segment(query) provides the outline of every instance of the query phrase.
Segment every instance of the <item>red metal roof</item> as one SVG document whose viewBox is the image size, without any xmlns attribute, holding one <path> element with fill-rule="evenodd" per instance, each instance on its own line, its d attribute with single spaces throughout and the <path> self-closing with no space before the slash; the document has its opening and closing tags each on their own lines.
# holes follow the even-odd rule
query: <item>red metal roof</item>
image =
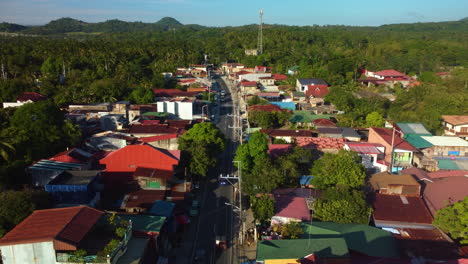
<svg viewBox="0 0 468 264">
<path fill-rule="evenodd" d="M 282 155 L 285 153 L 286 153 L 291 150 L 292 146 L 293 145 L 287 144 L 269 144 L 267 153 L 271 156 L 273 157 L 277 157 Z"/>
<path fill-rule="evenodd" d="M 281 74 L 274 73 L 276 74 L 272 74 L 272 76 L 275 80 L 279 81 L 288 79 L 288 76 Z"/>
<path fill-rule="evenodd" d="M 75 250 L 79 243 L 95 224 L 104 213 L 104 212 L 85 206 L 72 207 L 56 209 L 38 210 L 35 211 L 2 238 L 0 240 L 0 245 L 12 245 L 34 243 L 50 241 L 57 241 L 61 243 L 54 243 L 56 247 L 60 245 L 66 244 L 67 249 L 72 248 Z M 59 251 L 61 248 L 54 248 Z"/>
<path fill-rule="evenodd" d="M 283 110 L 279 107 L 279 106 L 271 104 L 267 104 L 265 105 L 257 105 L 249 106 L 249 107 L 248 111 L 252 111 L 256 110 L 263 111 L 274 112 L 272 111 L 279 112 Z"/>
<path fill-rule="evenodd" d="M 192 121 L 190 120 L 166 120 L 166 123 L 171 127 L 173 127 L 185 129 L 189 129 L 192 123 Z"/>
<path fill-rule="evenodd" d="M 394 147 L 395 149 L 399 149 L 411 151 L 416 152 L 419 150 L 410 144 L 405 140 L 395 135 L 394 138 Z M 392 143 L 392 129 L 380 128 L 372 127 L 371 129 L 375 131 L 387 144 L 391 145 Z"/>
<path fill-rule="evenodd" d="M 294 197 L 283 195 L 275 195 L 274 197 L 276 201 L 275 206 L 275 216 L 285 217 L 290 218 L 298 219 L 302 221 L 310 221 L 311 215 L 308 207 L 307 206 L 306 199 L 302 197 Z"/>
<path fill-rule="evenodd" d="M 280 97 L 280 96 L 279 92 L 263 92 L 255 94 L 260 97 Z"/>
<path fill-rule="evenodd" d="M 464 199 L 464 197 L 468 196 L 468 177 L 462 176 L 456 176 L 452 177 L 448 177 L 444 178 L 432 179 L 432 182 L 426 182 L 426 186 L 423 193 L 423 198 L 432 214 L 434 215 L 436 211 L 445 207 L 449 205 L 460 201 Z"/>
<path fill-rule="evenodd" d="M 431 179 L 430 178 L 427 172 L 419 168 L 413 167 L 412 168 L 406 169 L 400 171 L 401 174 L 409 174 L 411 175 L 418 180 L 429 179 Z"/>
<path fill-rule="evenodd" d="M 109 172 L 128 173 L 128 172 L 132 173 L 139 167 L 144 167 L 169 171 L 173 171 L 174 167 L 179 164 L 179 159 L 170 152 L 166 150 L 157 148 L 145 144 L 143 145 L 130 145 L 115 151 L 106 156 L 105 158 L 100 160 L 100 164 L 106 165 L 106 171 Z"/>
<path fill-rule="evenodd" d="M 308 130 L 291 130 L 273 129 L 262 129 L 260 131 L 272 137 L 311 137 L 313 136 L 312 131 Z"/>
<path fill-rule="evenodd" d="M 337 127 L 335 123 L 332 121 L 328 119 L 327 119 L 319 118 L 321 119 L 317 119 L 313 120 L 314 125 L 317 127 Z"/>
<path fill-rule="evenodd" d="M 177 138 L 178 134 L 174 133 L 176 134 L 169 134 L 156 136 L 144 137 L 139 138 L 139 140 L 146 143 L 150 142 L 154 142 L 158 141 L 171 139 L 176 138 Z"/>
<path fill-rule="evenodd" d="M 310 97 L 311 96 L 315 97 L 316 98 L 323 98 L 329 93 L 328 86 L 329 85 L 308 85 L 308 90 L 306 91 L 306 95 Z"/>
<path fill-rule="evenodd" d="M 257 86 L 257 82 L 255 81 L 241 81 L 240 85 L 246 87 L 255 87 Z"/>
<path fill-rule="evenodd" d="M 337 138 L 319 138 L 311 137 L 309 138 L 300 137 L 296 138 L 296 144 L 299 146 L 310 149 L 316 149 L 320 150 L 329 149 L 342 149 L 344 145 L 345 141 L 345 139 Z"/>
<path fill-rule="evenodd" d="M 432 224 L 432 217 L 430 213 L 426 207 L 423 201 L 420 197 L 406 196 L 393 195 L 375 194 L 375 199 L 373 204 L 374 210 L 374 219 L 377 221 L 402 222 L 409 223 L 428 224 Z"/>
<path fill-rule="evenodd" d="M 34 92 L 23 92 L 17 97 L 17 101 L 21 102 L 25 102 L 31 100 L 29 101 L 35 102 L 45 100 L 47 99 L 47 97 L 38 93 Z"/>
<path fill-rule="evenodd" d="M 351 149 L 349 150 L 354 151 L 360 154 L 378 154 L 382 153 L 382 152 L 378 150 L 374 144 L 360 143 L 349 143 L 351 142 L 345 144 Z"/>
<path fill-rule="evenodd" d="M 462 170 L 438 170 L 440 171 L 430 172 L 428 174 L 431 179 L 450 177 L 453 177 L 464 176 L 468 177 L 468 171 Z"/>
<path fill-rule="evenodd" d="M 393 69 L 388 69 L 390 70 L 384 70 L 376 72 L 374 72 L 375 75 L 379 75 L 385 77 L 399 77 L 406 76 L 406 75 Z"/>
</svg>

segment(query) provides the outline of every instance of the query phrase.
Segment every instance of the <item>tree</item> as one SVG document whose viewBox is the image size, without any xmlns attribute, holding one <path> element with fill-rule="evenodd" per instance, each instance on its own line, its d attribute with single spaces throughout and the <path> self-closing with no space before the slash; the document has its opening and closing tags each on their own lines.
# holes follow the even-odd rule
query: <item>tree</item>
<svg viewBox="0 0 468 264">
<path fill-rule="evenodd" d="M 225 140 L 224 136 L 218 128 L 213 123 L 206 122 L 195 125 L 185 133 L 178 139 L 179 149 L 188 154 L 190 161 L 190 172 L 196 175 L 206 176 L 207 172 L 209 168 L 215 166 L 218 160 L 218 155 L 224 150 L 225 144 Z"/>
<path fill-rule="evenodd" d="M 363 193 L 357 190 L 353 190 L 347 187 L 333 187 L 328 189 L 324 192 L 323 196 L 316 200 L 313 205 L 314 211 L 314 217 L 315 217 L 322 221 L 327 221 L 341 223 L 355 223 L 366 224 L 369 222 L 369 218 L 372 211 L 371 207 L 367 204 Z"/>
<path fill-rule="evenodd" d="M 357 153 L 344 150 L 340 150 L 337 154 L 333 154 L 327 153 L 315 162 L 311 170 L 311 175 L 315 176 L 312 181 L 312 184 L 319 189 L 325 189 L 337 185 L 341 185 L 348 186 L 352 188 L 359 188 L 365 184 L 366 175 L 364 166 L 360 163 L 361 159 L 357 154 Z"/>
<path fill-rule="evenodd" d="M 267 100 L 263 99 L 256 95 L 253 96 L 249 99 L 247 101 L 248 106 L 257 105 L 264 105 L 270 103 Z"/>
<path fill-rule="evenodd" d="M 258 197 L 254 196 L 251 196 L 251 204 L 254 216 L 255 219 L 260 221 L 261 222 L 265 222 L 271 218 L 274 214 L 274 199 L 271 197 L 267 195 L 262 195 Z"/>
<path fill-rule="evenodd" d="M 461 244 L 468 244 L 468 196 L 461 201 L 454 204 L 448 206 L 437 211 L 434 219 L 433 224 L 437 226 L 447 233 L 453 238 L 459 240 Z"/>
<path fill-rule="evenodd" d="M 275 163 L 277 166 L 280 174 L 281 174 L 284 181 L 282 183 L 283 185 L 293 187 L 298 185 L 300 176 L 303 175 L 309 174 L 311 164 L 314 159 L 311 150 L 305 149 L 298 146 L 295 146 L 290 153 L 284 154 L 275 159 Z"/>
<path fill-rule="evenodd" d="M 283 238 L 290 239 L 297 239 L 305 232 L 299 222 L 291 222 L 281 226 L 280 231 Z"/>
<path fill-rule="evenodd" d="M 18 108 L 10 119 L 10 128 L 4 132 L 11 137 L 11 141 L 15 147 L 18 155 L 23 155 L 27 160 L 32 161 L 55 153 L 62 150 L 66 147 L 75 145 L 81 138 L 81 133 L 77 126 L 73 125 L 67 121 L 64 121 L 64 113 L 57 108 L 52 102 L 47 100 L 24 105 Z"/>
<path fill-rule="evenodd" d="M 6 231 L 10 230 L 33 212 L 34 210 L 48 208 L 52 205 L 52 200 L 48 193 L 41 191 L 31 190 L 27 189 L 22 191 L 14 191 L 12 190 L 0 192 L 0 198 L 2 202 L 0 205 L 0 223 L 2 224 L 2 228 Z M 2 236 L 5 234 L 0 234 Z"/>
<path fill-rule="evenodd" d="M 382 127 L 385 125 L 385 121 L 380 113 L 374 111 L 366 115 L 366 121 L 367 127 Z"/>
<path fill-rule="evenodd" d="M 14 153 L 15 149 L 10 143 L 1 139 L 0 144 L 0 158 L 1 158 L 5 161 L 9 161 L 10 159 L 11 154 Z"/>
<path fill-rule="evenodd" d="M 150 89 L 145 88 L 142 86 L 138 86 L 137 88 L 133 89 L 129 96 L 129 99 L 137 104 L 146 104 L 150 103 L 154 101 L 154 95 L 152 90 Z"/>
</svg>

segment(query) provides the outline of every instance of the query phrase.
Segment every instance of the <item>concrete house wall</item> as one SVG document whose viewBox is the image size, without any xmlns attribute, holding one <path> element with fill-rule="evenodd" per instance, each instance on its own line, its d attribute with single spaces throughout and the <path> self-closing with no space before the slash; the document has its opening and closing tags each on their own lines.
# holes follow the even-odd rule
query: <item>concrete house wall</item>
<svg viewBox="0 0 468 264">
<path fill-rule="evenodd" d="M 25 244 L 9 245 L 5 246 L 0 246 L 0 249 L 3 263 L 6 264 L 53 264 L 57 263 L 56 260 L 55 251 L 52 240 L 48 242 L 44 242 Z"/>
</svg>

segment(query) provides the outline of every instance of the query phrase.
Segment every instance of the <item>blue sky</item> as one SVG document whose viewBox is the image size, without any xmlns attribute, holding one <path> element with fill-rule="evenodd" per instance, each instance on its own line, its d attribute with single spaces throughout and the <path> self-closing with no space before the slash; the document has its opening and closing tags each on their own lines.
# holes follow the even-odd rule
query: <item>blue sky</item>
<svg viewBox="0 0 468 264">
<path fill-rule="evenodd" d="M 177 0 L 0 0 L 0 21 L 29 25 L 45 24 L 51 20 L 63 17 L 70 17 L 89 22 L 98 22 L 110 19 L 118 19 L 129 21 L 155 22 L 166 16 L 174 17 L 184 24 L 197 24 L 211 26 L 245 25 L 258 22 L 258 12 L 259 8 L 264 8 L 264 22 L 270 24 L 305 25 L 333 25 L 337 24 L 348 25 L 376 26 L 384 24 L 457 20 L 468 16 L 468 0 L 395 0 L 391 1 L 349 0 L 288 0 L 284 1 L 272 0 Z"/>
</svg>

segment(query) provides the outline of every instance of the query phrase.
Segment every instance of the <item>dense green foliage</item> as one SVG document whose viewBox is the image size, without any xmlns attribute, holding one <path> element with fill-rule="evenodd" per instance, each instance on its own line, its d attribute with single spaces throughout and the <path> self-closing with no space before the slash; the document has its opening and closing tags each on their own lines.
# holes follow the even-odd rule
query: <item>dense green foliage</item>
<svg viewBox="0 0 468 264">
<path fill-rule="evenodd" d="M 283 237 L 283 238 L 290 239 L 296 239 L 302 236 L 304 232 L 303 228 L 300 223 L 296 222 L 291 222 L 281 226 L 281 227 L 279 231 Z"/>
<path fill-rule="evenodd" d="M 348 188 L 349 187 L 333 187 L 326 190 L 322 196 L 314 202 L 314 217 L 326 222 L 349 223 L 353 223 L 368 224 L 372 209 L 366 202 L 364 195 L 361 191 Z"/>
<path fill-rule="evenodd" d="M 251 125 L 255 127 L 268 128 L 277 128 L 281 127 L 285 125 L 289 122 L 290 117 L 292 116 L 292 112 L 287 110 L 277 111 L 250 110 L 249 113 L 249 121 Z"/>
<path fill-rule="evenodd" d="M 251 202 L 251 206 L 254 216 L 255 219 L 263 223 L 268 221 L 274 214 L 274 199 L 268 195 L 263 195 L 258 197 L 254 196 L 251 196 L 250 201 Z"/>
<path fill-rule="evenodd" d="M 465 197 L 465 199 L 457 203 L 448 206 L 444 208 L 437 211 L 433 224 L 437 226 L 447 233 L 453 238 L 459 240 L 463 244 L 468 244 L 468 197 Z"/>
<path fill-rule="evenodd" d="M 215 166 L 218 160 L 218 155 L 224 150 L 225 144 L 225 138 L 221 131 L 212 123 L 206 122 L 202 123 L 196 124 L 178 139 L 179 149 L 183 151 L 189 157 L 190 161 L 189 169 L 192 174 L 202 176 L 206 176 L 209 168 Z"/>
<path fill-rule="evenodd" d="M 344 186 L 348 186 L 352 188 L 359 188 L 365 184 L 366 175 L 364 166 L 360 162 L 361 158 L 357 154 L 357 153 L 344 150 L 340 150 L 337 154 L 326 153 L 318 160 L 314 164 L 311 170 L 311 175 L 315 176 L 312 181 L 312 184 L 319 189 L 324 189 L 338 185 Z"/>
<path fill-rule="evenodd" d="M 0 187 L 17 187 L 30 182 L 26 177 L 24 167 L 32 162 L 42 158 L 47 158 L 69 147 L 77 146 L 75 145 L 81 141 L 81 133 L 79 129 L 70 122 L 64 120 L 64 113 L 50 101 L 41 101 L 41 102 L 26 104 L 18 108 L 12 108 L 0 109 L 0 122 L 1 126 L 0 135 L 0 152 L 3 158 L 0 158 Z"/>
<path fill-rule="evenodd" d="M 0 204 L 0 237 L 19 223 L 28 216 L 35 210 L 48 208 L 52 205 L 52 201 L 48 193 L 41 191 L 31 190 L 27 189 L 22 191 L 15 191 L 11 190 L 5 191 L 0 192 L 0 200 L 2 201 Z"/>
</svg>

